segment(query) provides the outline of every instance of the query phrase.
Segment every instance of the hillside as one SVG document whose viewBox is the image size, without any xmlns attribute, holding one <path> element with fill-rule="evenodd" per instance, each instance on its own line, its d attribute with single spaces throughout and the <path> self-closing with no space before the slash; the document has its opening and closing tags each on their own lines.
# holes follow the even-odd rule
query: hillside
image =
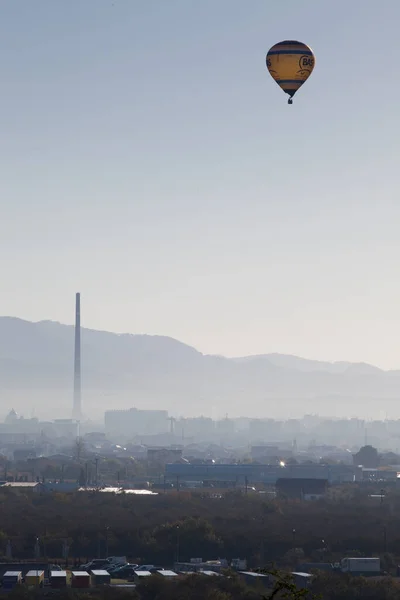
<svg viewBox="0 0 400 600">
<path fill-rule="evenodd" d="M 82 370 L 84 406 L 89 416 L 101 418 L 103 410 L 110 407 L 138 407 L 165 408 L 174 414 L 182 414 L 272 416 L 291 417 L 313 412 L 321 414 L 347 416 L 362 415 L 379 418 L 386 412 L 391 416 L 399 416 L 396 402 L 400 388 L 400 372 L 384 372 L 370 365 L 345 363 L 329 363 L 276 354 L 231 359 L 202 354 L 193 348 L 174 339 L 160 336 L 120 334 L 82 329 Z M 72 386 L 74 327 L 47 321 L 34 323 L 15 318 L 0 317 L 0 389 L 2 397 L 3 414 L 12 406 L 28 416 L 33 408 L 40 414 L 69 416 Z"/>
</svg>

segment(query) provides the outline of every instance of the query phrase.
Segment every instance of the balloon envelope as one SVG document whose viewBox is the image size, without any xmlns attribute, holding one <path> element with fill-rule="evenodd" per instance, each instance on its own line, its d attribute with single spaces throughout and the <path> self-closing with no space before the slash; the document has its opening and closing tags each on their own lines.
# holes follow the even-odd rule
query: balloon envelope
<svg viewBox="0 0 400 600">
<path fill-rule="evenodd" d="M 292 98 L 297 91 L 305 82 L 309 77 L 314 69 L 315 61 L 314 54 L 310 47 L 303 43 L 296 41 L 284 41 L 274 45 L 269 51 L 266 57 L 266 62 L 268 70 L 270 74 L 281 88 L 286 93 Z"/>
</svg>

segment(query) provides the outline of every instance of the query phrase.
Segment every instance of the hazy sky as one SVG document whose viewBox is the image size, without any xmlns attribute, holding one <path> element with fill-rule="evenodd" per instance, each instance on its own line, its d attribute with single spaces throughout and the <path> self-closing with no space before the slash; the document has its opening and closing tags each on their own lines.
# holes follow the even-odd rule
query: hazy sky
<svg viewBox="0 0 400 600">
<path fill-rule="evenodd" d="M 179 338 L 204 352 L 237 355 L 277 351 L 324 359 L 365 360 L 384 367 L 400 367 L 400 175 L 398 25 L 400 18 L 400 0 L 247 0 L 0 0 L 1 207 L 0 234 L 1 266 L 0 313 L 34 320 L 49 319 L 72 323 L 75 291 L 82 292 L 83 325 L 115 331 L 164 334 Z M 318 59 L 312 76 L 288 107 L 287 98 L 266 72 L 265 55 L 270 46 L 283 39 L 298 39 L 312 46 Z"/>
</svg>

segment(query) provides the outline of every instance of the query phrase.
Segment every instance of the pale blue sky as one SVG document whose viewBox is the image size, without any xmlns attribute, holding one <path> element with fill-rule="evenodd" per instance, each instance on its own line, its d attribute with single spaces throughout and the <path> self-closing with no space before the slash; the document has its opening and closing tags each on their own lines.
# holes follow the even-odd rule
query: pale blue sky
<svg viewBox="0 0 400 600">
<path fill-rule="evenodd" d="M 83 325 L 115 331 L 164 334 L 179 338 L 204 352 L 237 355 L 277 351 L 324 359 L 366 360 L 384 367 L 400 367 L 400 326 L 399 71 L 398 28 L 400 8 L 399 0 L 244 0 L 2 0 L 0 6 L 1 207 L 0 234 L 1 266 L 0 313 L 34 320 L 51 319 L 72 323 L 75 291 L 82 292 Z M 284 39 L 298 39 L 313 47 L 317 65 L 310 79 L 296 96 L 293 107 L 265 70 L 265 54 L 271 45 Z"/>
</svg>

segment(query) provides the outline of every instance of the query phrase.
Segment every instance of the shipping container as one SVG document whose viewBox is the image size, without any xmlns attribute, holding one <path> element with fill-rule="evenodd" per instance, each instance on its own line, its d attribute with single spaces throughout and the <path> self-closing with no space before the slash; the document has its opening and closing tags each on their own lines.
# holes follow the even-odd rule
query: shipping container
<svg viewBox="0 0 400 600">
<path fill-rule="evenodd" d="M 51 571 L 50 574 L 50 584 L 53 589 L 57 589 L 66 588 L 67 586 L 67 572 L 65 571 Z"/>
<path fill-rule="evenodd" d="M 42 570 L 29 570 L 25 576 L 25 582 L 28 586 L 32 586 L 43 587 L 44 583 L 44 571 Z"/>
<path fill-rule="evenodd" d="M 109 585 L 111 581 L 111 575 L 105 570 L 92 570 L 91 573 L 91 581 L 92 585 L 96 586 L 101 585 Z"/>
<path fill-rule="evenodd" d="M 12 589 L 18 585 L 22 584 L 22 571 L 6 571 L 4 575 L 3 574 L 2 583 L 3 589 L 7 589 L 8 590 Z"/>
<path fill-rule="evenodd" d="M 76 588 L 89 588 L 91 584 L 91 579 L 90 574 L 84 571 L 74 571 L 73 570 L 72 575 L 71 587 Z"/>
<path fill-rule="evenodd" d="M 310 588 L 312 579 L 312 575 L 308 573 L 300 572 L 292 572 L 291 574 L 294 580 L 296 587 L 302 589 L 306 589 Z"/>
<path fill-rule="evenodd" d="M 138 583 L 145 580 L 147 577 L 151 577 L 152 575 L 153 574 L 149 571 L 134 571 L 133 578 L 135 583 Z"/>
</svg>

